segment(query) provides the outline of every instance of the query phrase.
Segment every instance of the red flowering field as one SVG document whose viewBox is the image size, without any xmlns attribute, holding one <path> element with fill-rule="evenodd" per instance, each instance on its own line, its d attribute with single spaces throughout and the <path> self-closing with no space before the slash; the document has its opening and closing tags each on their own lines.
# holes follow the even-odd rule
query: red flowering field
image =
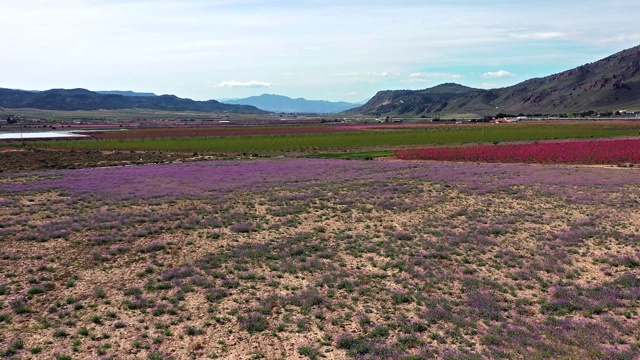
<svg viewBox="0 0 640 360">
<path fill-rule="evenodd" d="M 577 141 L 541 143 L 498 145 L 487 145 L 451 148 L 452 147 L 439 147 L 404 150 L 400 150 L 393 152 L 398 158 L 406 160 L 470 161 L 481 162 L 503 162 L 583 164 L 605 164 L 640 163 L 640 139 L 622 139 L 615 140 Z"/>
</svg>

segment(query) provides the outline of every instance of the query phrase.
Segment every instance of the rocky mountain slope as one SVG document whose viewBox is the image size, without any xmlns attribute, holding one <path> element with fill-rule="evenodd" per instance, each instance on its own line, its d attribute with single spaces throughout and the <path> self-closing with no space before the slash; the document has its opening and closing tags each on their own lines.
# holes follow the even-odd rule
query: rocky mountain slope
<svg viewBox="0 0 640 360">
<path fill-rule="evenodd" d="M 353 113 L 384 115 L 430 115 L 464 113 L 473 113 L 483 115 L 490 115 L 499 112 L 517 114 L 547 114 L 589 111 L 613 111 L 623 109 L 631 109 L 640 110 L 640 45 L 620 52 L 598 61 L 556 74 L 541 78 L 534 78 L 509 87 L 487 90 L 470 88 L 456 84 L 444 84 L 428 89 L 413 91 L 408 90 L 388 91 L 381 91 L 363 106 L 349 111 Z"/>
<path fill-rule="evenodd" d="M 83 89 L 55 89 L 39 92 L 5 89 L 0 88 L 0 107 L 11 108 L 31 108 L 53 110 L 87 110 L 110 109 L 121 109 L 132 108 L 177 111 L 205 111 L 239 113 L 258 114 L 267 112 L 254 107 L 246 105 L 237 105 L 223 104 L 215 100 L 197 101 L 182 98 L 172 95 L 150 96 L 125 96 L 117 94 L 102 94 Z"/>
</svg>

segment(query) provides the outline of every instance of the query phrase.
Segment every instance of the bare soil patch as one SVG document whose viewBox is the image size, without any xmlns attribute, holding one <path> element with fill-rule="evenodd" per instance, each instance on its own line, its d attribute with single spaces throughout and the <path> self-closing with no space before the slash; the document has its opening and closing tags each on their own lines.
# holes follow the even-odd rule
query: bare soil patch
<svg viewBox="0 0 640 360">
<path fill-rule="evenodd" d="M 128 151 L 71 150 L 43 149 L 28 147 L 0 147 L 0 172 L 10 173 L 17 172 L 23 172 L 52 169 L 73 169 L 147 164 L 152 163 L 167 163 L 179 161 L 193 161 L 206 159 L 230 157 L 230 155 L 200 155 L 192 153 L 168 152 Z"/>
</svg>

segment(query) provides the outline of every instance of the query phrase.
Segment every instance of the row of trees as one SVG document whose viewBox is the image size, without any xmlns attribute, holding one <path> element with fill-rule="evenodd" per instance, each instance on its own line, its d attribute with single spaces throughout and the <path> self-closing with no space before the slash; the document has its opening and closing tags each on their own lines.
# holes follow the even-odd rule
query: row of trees
<svg viewBox="0 0 640 360">
<path fill-rule="evenodd" d="M 19 120 L 23 118 L 20 116 L 8 115 L 6 119 L 6 122 L 9 124 L 16 124 L 18 121 Z"/>
</svg>

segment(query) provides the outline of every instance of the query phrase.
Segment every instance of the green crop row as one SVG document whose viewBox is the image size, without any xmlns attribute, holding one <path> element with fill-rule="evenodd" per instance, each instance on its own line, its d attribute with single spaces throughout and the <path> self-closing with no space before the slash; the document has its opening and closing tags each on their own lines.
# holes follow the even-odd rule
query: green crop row
<svg viewBox="0 0 640 360">
<path fill-rule="evenodd" d="M 336 151 L 362 149 L 369 150 L 435 145 L 474 143 L 495 143 L 509 141 L 527 141 L 600 137 L 638 136 L 640 132 L 640 123 L 572 123 L 542 124 L 528 123 L 526 124 L 506 124 L 494 125 L 485 124 L 474 126 L 439 126 L 401 130 L 364 130 L 340 133 L 300 134 L 221 137 L 160 138 L 130 139 L 80 140 L 32 143 L 36 146 L 77 149 L 130 150 L 204 152 L 228 152 L 247 153 Z"/>
</svg>

